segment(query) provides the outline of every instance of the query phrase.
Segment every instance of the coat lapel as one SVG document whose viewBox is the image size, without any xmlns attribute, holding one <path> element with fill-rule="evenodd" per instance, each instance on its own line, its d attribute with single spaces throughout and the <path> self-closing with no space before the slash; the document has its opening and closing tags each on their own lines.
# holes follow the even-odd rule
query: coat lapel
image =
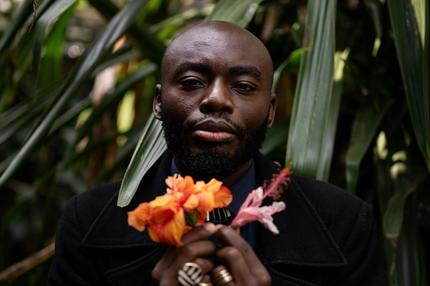
<svg viewBox="0 0 430 286">
<path fill-rule="evenodd" d="M 158 245 L 152 242 L 146 232 L 139 232 L 127 224 L 127 212 L 132 210 L 137 207 L 139 203 L 152 200 L 154 198 L 165 193 L 165 179 L 170 173 L 171 156 L 167 153 L 160 159 L 159 163 L 154 165 L 141 182 L 135 196 L 127 207 L 123 208 L 117 207 L 116 202 L 118 195 L 117 191 L 112 197 L 94 221 L 84 237 L 82 243 L 86 246 L 100 248 L 124 248 L 144 246 L 153 246 Z"/>
</svg>

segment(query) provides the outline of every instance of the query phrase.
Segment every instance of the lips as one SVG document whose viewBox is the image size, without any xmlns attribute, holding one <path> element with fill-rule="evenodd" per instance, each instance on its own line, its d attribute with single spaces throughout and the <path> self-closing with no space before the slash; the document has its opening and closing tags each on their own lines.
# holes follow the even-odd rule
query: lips
<svg viewBox="0 0 430 286">
<path fill-rule="evenodd" d="M 198 140 L 207 142 L 220 143 L 227 143 L 233 141 L 236 135 L 235 128 L 231 124 L 224 120 L 216 120 L 211 118 L 209 119 L 205 119 L 197 123 L 193 126 L 192 137 Z"/>
</svg>

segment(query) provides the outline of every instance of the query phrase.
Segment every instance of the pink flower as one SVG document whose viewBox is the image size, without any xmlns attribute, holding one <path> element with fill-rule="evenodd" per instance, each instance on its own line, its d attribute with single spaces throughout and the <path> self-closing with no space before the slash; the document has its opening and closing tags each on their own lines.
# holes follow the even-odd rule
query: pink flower
<svg viewBox="0 0 430 286">
<path fill-rule="evenodd" d="M 232 227 L 237 229 L 253 221 L 258 221 L 275 234 L 279 234 L 279 230 L 273 222 L 273 215 L 285 209 L 285 203 L 276 201 L 271 204 L 273 205 L 265 206 L 261 206 L 264 199 L 269 196 L 275 199 L 279 199 L 282 191 L 282 185 L 286 185 L 290 182 L 291 168 L 284 168 L 272 181 L 265 191 L 262 187 L 260 187 L 250 193 L 240 208 L 238 213 L 231 224 Z"/>
</svg>

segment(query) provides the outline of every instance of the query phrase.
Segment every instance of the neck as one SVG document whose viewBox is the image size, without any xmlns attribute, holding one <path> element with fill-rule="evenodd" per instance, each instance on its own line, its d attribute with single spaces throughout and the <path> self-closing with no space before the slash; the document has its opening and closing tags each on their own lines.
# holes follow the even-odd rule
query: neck
<svg viewBox="0 0 430 286">
<path fill-rule="evenodd" d="M 230 187 L 234 185 L 235 182 L 239 180 L 239 179 L 250 167 L 252 163 L 252 160 L 248 160 L 248 161 L 241 165 L 234 173 L 227 177 L 222 180 L 224 185 L 230 188 Z"/>
</svg>

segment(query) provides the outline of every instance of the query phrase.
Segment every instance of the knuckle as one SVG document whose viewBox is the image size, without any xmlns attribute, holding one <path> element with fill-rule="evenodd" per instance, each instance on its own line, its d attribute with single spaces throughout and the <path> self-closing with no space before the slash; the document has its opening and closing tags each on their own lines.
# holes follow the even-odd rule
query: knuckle
<svg viewBox="0 0 430 286">
<path fill-rule="evenodd" d="M 228 246 L 230 247 L 225 247 L 224 250 L 224 254 L 226 257 L 230 257 L 233 258 L 237 257 L 241 254 L 239 250 L 237 248 L 233 247 Z"/>
<path fill-rule="evenodd" d="M 154 268 L 152 272 L 151 273 L 152 278 L 156 281 L 159 281 L 160 279 L 161 274 L 160 271 L 159 272 L 157 268 Z"/>
<path fill-rule="evenodd" d="M 179 256 L 188 257 L 193 257 L 195 254 L 195 248 L 191 247 L 189 246 L 191 245 L 185 245 L 179 249 L 178 252 Z"/>
<path fill-rule="evenodd" d="M 266 274 L 261 275 L 259 279 L 259 285 L 271 285 L 272 281 L 271 276 L 269 274 L 265 273 Z"/>
</svg>

